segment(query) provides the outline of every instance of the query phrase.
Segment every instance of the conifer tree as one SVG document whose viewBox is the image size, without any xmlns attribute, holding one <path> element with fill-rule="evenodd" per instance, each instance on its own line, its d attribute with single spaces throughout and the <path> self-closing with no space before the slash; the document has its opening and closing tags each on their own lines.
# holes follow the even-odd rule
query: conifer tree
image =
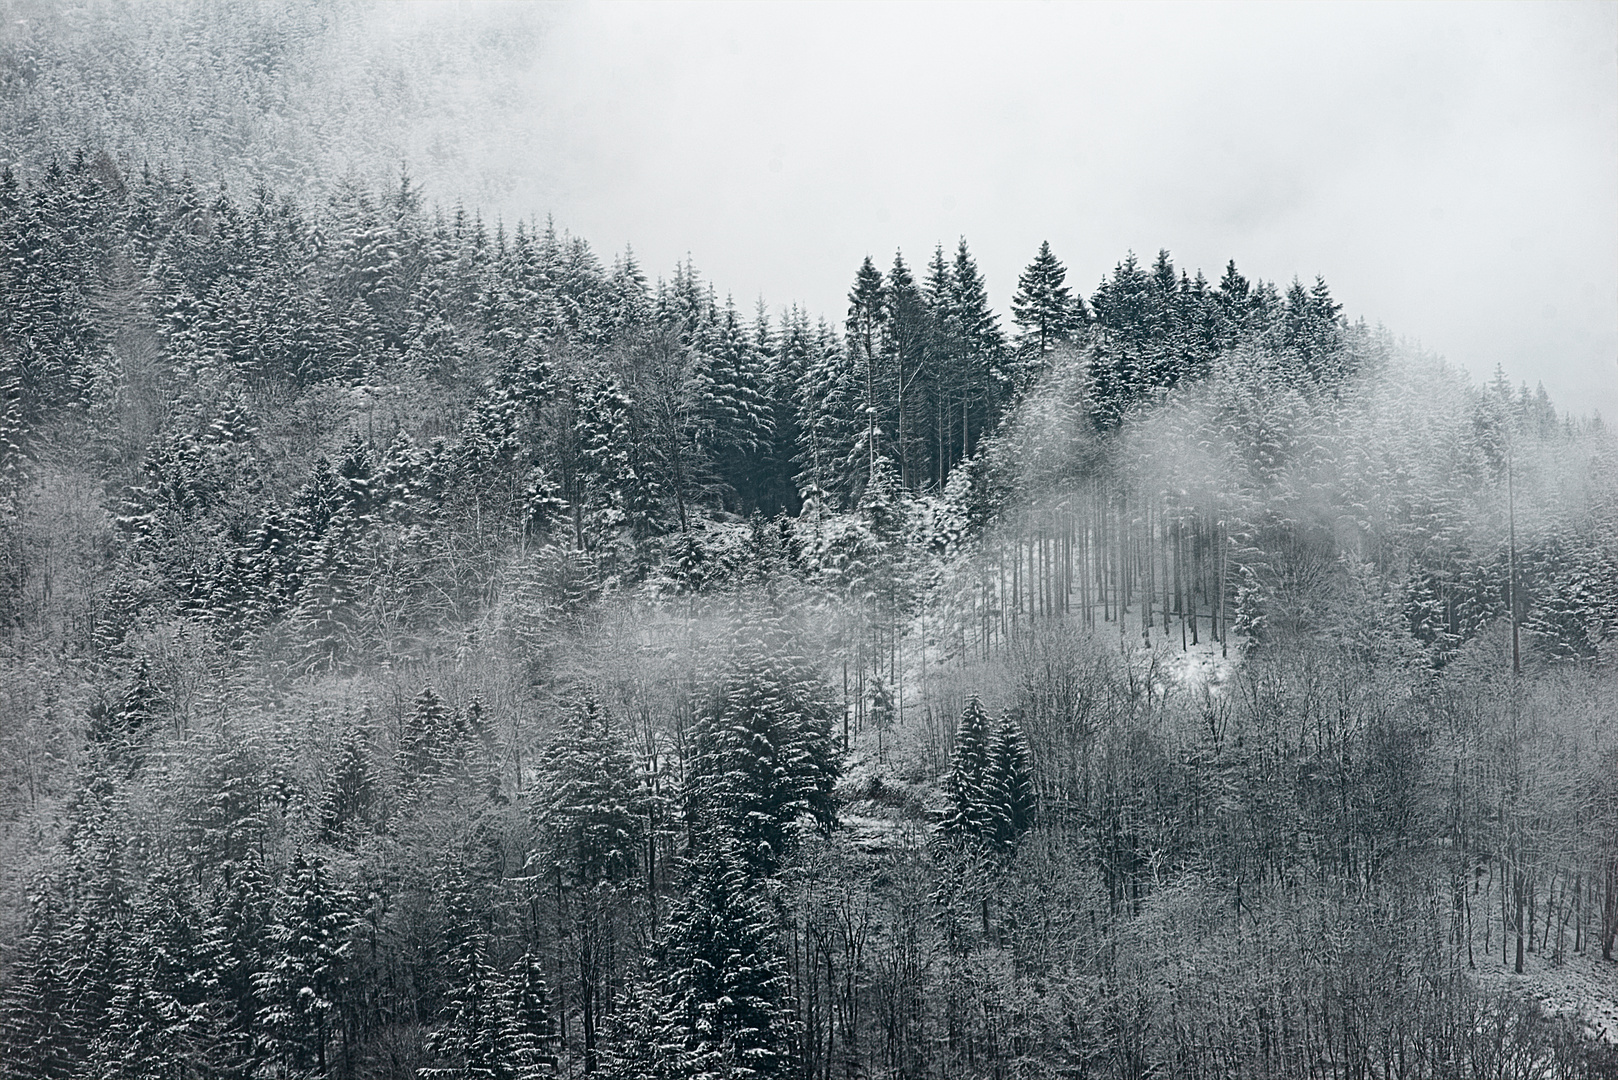
<svg viewBox="0 0 1618 1080">
<path fill-rule="evenodd" d="M 732 303 L 728 298 L 704 361 L 702 410 L 714 467 L 719 479 L 735 494 L 744 512 L 757 508 L 759 501 L 758 474 L 773 436 L 774 417 L 767 396 L 765 361 Z"/>
<path fill-rule="evenodd" d="M 774 914 L 748 873 L 748 861 L 723 843 L 703 849 L 688 867 L 682 898 L 671 915 L 668 935 L 655 952 L 659 1012 L 664 1018 L 656 1039 L 666 1049 L 658 1055 L 671 1076 L 725 1077 L 729 1080 L 750 1080 L 791 1075 L 794 1020 L 788 1004 L 789 979 L 775 940 Z"/>
<path fill-rule="evenodd" d="M 322 803 L 321 812 L 322 836 L 328 841 L 335 841 L 345 833 L 370 821 L 378 798 L 376 779 L 364 732 L 359 726 L 351 726 L 345 733 Z"/>
<path fill-rule="evenodd" d="M 65 1080 L 73 1076 L 89 1034 L 73 987 L 76 958 L 68 931 L 68 917 L 52 889 L 39 891 L 31 899 L 26 926 L 0 990 L 0 1053 L 4 1054 L 0 1075 Z"/>
<path fill-rule="evenodd" d="M 505 981 L 505 1014 L 509 1027 L 506 1039 L 512 1080 L 536 1080 L 555 1075 L 557 1066 L 557 1039 L 556 1022 L 541 959 L 529 951 L 520 957 Z"/>
<path fill-rule="evenodd" d="M 859 409 L 864 421 L 858 453 L 865 463 L 868 471 L 873 468 L 884 434 L 880 428 L 886 374 L 882 360 L 882 335 L 887 316 L 886 287 L 881 274 L 868 254 L 858 271 L 848 296 L 849 306 L 846 324 L 849 363 L 853 379 L 860 388 Z"/>
<path fill-rule="evenodd" d="M 950 293 L 948 317 L 951 323 L 951 336 L 956 348 L 953 363 L 963 378 L 961 402 L 963 421 L 962 457 L 970 456 L 977 447 L 980 435 L 993 428 L 1012 391 L 1012 374 L 1005 361 L 1004 336 L 989 302 L 986 285 L 963 236 L 958 244 L 949 277 Z"/>
<path fill-rule="evenodd" d="M 980 836 L 991 827 L 985 783 L 991 761 L 989 719 L 977 696 L 973 695 L 968 700 L 957 723 L 947 788 L 948 806 L 942 825 L 947 834 L 959 837 Z"/>
<path fill-rule="evenodd" d="M 900 253 L 896 252 L 887 280 L 883 342 L 885 380 L 882 424 L 891 432 L 892 454 L 896 453 L 901 485 L 908 490 L 931 478 L 933 470 L 928 467 L 932 448 L 927 426 L 929 412 L 920 381 L 926 366 L 926 354 L 931 340 L 930 317 L 922 291 Z"/>
<path fill-rule="evenodd" d="M 134 914 L 135 931 L 125 940 L 121 972 L 99 1032 L 90 1049 L 90 1065 L 98 1075 L 207 1075 L 223 1063 L 218 1058 L 224 1025 L 213 984 L 211 959 L 201 916 L 186 882 L 172 870 L 162 873 Z"/>
<path fill-rule="evenodd" d="M 857 381 L 842 343 L 823 319 L 812 331 L 805 322 L 801 331 L 805 358 L 795 391 L 799 433 L 796 484 L 805 502 L 839 510 L 850 504 L 869 473 L 870 464 L 862 449 L 862 440 L 868 433 L 869 417 L 860 409 L 865 387 Z"/>
<path fill-rule="evenodd" d="M 1051 251 L 1049 241 L 1043 241 L 1036 256 L 1020 277 L 1011 305 L 1014 321 L 1018 327 L 1017 350 L 1025 371 L 1037 371 L 1042 368 L 1050 351 L 1063 342 L 1069 341 L 1086 320 L 1083 299 L 1074 297 L 1065 282 L 1066 269 Z"/>
<path fill-rule="evenodd" d="M 757 875 L 776 873 L 788 853 L 797 819 L 807 816 L 824 830 L 831 827 L 834 805 L 831 792 L 837 769 L 830 731 L 831 708 L 819 678 L 807 664 L 788 633 L 767 618 L 754 639 L 737 641 L 727 668 L 710 689 L 695 722 L 687 808 L 696 845 L 729 844 Z"/>
<path fill-rule="evenodd" d="M 514 1080 L 516 1070 L 515 1032 L 503 981 L 488 960 L 489 941 L 482 910 L 465 870 L 457 864 L 446 866 L 441 875 L 445 892 L 446 927 L 443 937 L 447 985 L 439 1011 L 439 1023 L 426 1035 L 426 1048 L 435 1063 L 418 1071 L 423 1080 Z"/>
<path fill-rule="evenodd" d="M 218 1058 L 239 1074 L 248 1074 L 264 1049 L 260 1042 L 258 980 L 264 968 L 273 895 L 256 853 L 249 849 L 241 859 L 223 862 L 219 868 L 221 876 L 209 899 L 204 929 L 213 996 L 222 1009 L 224 1027 Z"/>
<path fill-rule="evenodd" d="M 985 798 L 993 824 L 991 844 L 999 853 L 1008 854 L 1013 851 L 1022 835 L 1033 825 L 1036 806 L 1032 765 L 1020 725 L 1009 716 L 999 722 L 989 747 L 983 785 Z"/>
<path fill-rule="evenodd" d="M 608 717 L 593 695 L 587 693 L 562 733 L 545 750 L 538 767 L 539 783 L 527 802 L 538 844 L 529 868 L 551 884 L 558 906 L 556 917 L 565 928 L 571 955 L 564 958 L 577 976 L 573 984 L 581 1012 L 586 1068 L 594 1071 L 608 984 L 628 897 L 624 888 L 639 876 L 647 810 L 632 756 L 608 725 Z"/>
<path fill-rule="evenodd" d="M 260 1008 L 258 1017 L 261 1045 L 282 1071 L 327 1071 L 329 1046 L 347 989 L 346 968 L 352 947 L 353 903 L 347 892 L 332 883 L 319 856 L 296 852 L 274 905 L 266 936 L 265 965 L 254 981 Z"/>
</svg>

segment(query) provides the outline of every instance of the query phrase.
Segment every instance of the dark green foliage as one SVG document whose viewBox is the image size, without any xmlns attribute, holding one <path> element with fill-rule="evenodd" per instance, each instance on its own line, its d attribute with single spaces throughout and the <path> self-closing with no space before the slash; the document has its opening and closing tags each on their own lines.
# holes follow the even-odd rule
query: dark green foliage
<svg viewBox="0 0 1618 1080">
<path fill-rule="evenodd" d="M 545 750 L 536 767 L 540 782 L 526 801 L 543 851 L 543 871 L 570 886 L 587 888 L 606 883 L 623 883 L 637 873 L 644 814 L 644 796 L 637 783 L 637 766 L 622 742 L 608 727 L 606 714 L 593 696 L 587 696 L 569 717 L 566 730 Z"/>
<path fill-rule="evenodd" d="M 1088 320 L 1083 298 L 1074 296 L 1065 283 L 1066 269 L 1050 250 L 1046 240 L 1021 276 L 1011 302 L 1012 317 L 1018 328 L 1017 348 L 1024 370 L 1021 379 L 1025 381 L 1043 370 L 1049 352 L 1072 339 Z"/>
<path fill-rule="evenodd" d="M 441 875 L 445 890 L 446 928 L 442 935 L 448 984 L 439 1011 L 442 1022 L 426 1035 L 426 1051 L 434 1063 L 418 1070 L 423 1080 L 514 1080 L 517 1076 L 516 1028 L 501 976 L 489 963 L 489 941 L 484 912 L 477 893 L 461 868 L 451 865 Z"/>
<path fill-rule="evenodd" d="M 349 893 L 332 881 L 320 856 L 297 852 L 276 898 L 265 933 L 264 965 L 253 981 L 259 1004 L 257 1022 L 260 1044 L 268 1058 L 283 1070 L 327 1070 L 332 1038 L 337 1034 L 341 1009 L 349 989 L 345 971 L 353 949 L 354 903 Z"/>
<path fill-rule="evenodd" d="M 678 1077 L 713 1076 L 736 1080 L 790 1075 L 794 1028 L 788 1001 L 789 977 L 774 940 L 773 912 L 749 872 L 748 861 L 722 843 L 709 847 L 686 869 L 683 897 L 671 915 L 668 935 L 657 947 L 653 964 L 656 992 L 652 1022 L 644 1024 L 653 1044 L 629 1059 L 646 1071 L 640 1075 Z"/>
<path fill-rule="evenodd" d="M 753 873 L 766 876 L 778 870 L 790 853 L 800 817 L 828 830 L 833 818 L 832 786 L 838 769 L 831 738 L 831 710 L 818 677 L 805 662 L 788 633 L 766 623 L 756 641 L 741 642 L 710 689 L 695 722 L 687 810 L 694 843 L 700 850 L 721 845 L 743 860 Z"/>
<path fill-rule="evenodd" d="M 947 787 L 948 809 L 940 826 L 947 835 L 980 843 L 997 854 L 1007 856 L 1014 852 L 1021 837 L 1034 823 L 1036 805 L 1032 766 L 1023 733 L 1015 719 L 1004 718 L 990 730 L 990 722 L 978 699 L 974 695 L 963 710 L 956 729 Z"/>
<path fill-rule="evenodd" d="M 364 731 L 357 726 L 349 728 L 343 737 L 323 799 L 321 817 L 322 838 L 330 842 L 339 839 L 344 833 L 357 831 L 376 820 L 380 795 L 374 767 Z"/>
<path fill-rule="evenodd" d="M 523 953 L 507 977 L 505 1006 L 509 1032 L 507 1036 L 508 1062 L 513 1080 L 536 1080 L 556 1074 L 558 1036 L 549 990 L 540 959 L 529 953 Z"/>
</svg>

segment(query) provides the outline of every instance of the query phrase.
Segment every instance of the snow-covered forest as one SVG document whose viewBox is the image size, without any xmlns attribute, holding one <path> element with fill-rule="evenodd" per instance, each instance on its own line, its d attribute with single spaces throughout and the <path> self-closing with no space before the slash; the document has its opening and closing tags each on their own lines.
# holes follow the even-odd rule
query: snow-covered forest
<svg viewBox="0 0 1618 1080">
<path fill-rule="evenodd" d="M 158 100 L 119 115 L 74 71 L 98 25 L 171 16 L 87 4 L 82 22 L 8 33 L 0 73 L 14 160 L 0 186 L 0 1077 L 1591 1077 L 1618 1075 L 1618 447 L 1605 425 L 1499 371 L 1484 385 L 1341 307 L 1325 280 L 1284 284 L 1128 253 L 1091 289 L 1041 245 L 1016 281 L 987 282 L 965 238 L 850 265 L 846 311 L 737 300 L 692 264 L 644 268 L 630 250 L 602 253 L 545 216 L 496 221 L 404 169 L 338 170 L 305 140 L 228 112 L 162 143 Z M 265 7 L 222 19 L 180 6 L 213 34 L 211 75 L 139 83 L 218 102 L 243 80 L 275 99 L 275 68 Z"/>
</svg>

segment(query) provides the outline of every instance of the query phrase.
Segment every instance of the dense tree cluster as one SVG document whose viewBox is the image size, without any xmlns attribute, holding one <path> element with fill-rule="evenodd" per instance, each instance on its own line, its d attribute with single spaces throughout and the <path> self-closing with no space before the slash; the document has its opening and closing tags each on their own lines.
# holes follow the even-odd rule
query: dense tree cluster
<svg viewBox="0 0 1618 1080">
<path fill-rule="evenodd" d="M 744 314 L 687 264 L 651 283 L 628 251 L 608 263 L 556 227 L 428 207 L 407 175 L 380 191 L 343 180 L 320 202 L 209 187 L 90 149 L 0 181 L 0 1047 L 0 1076 L 361 1076 L 1579 1076 L 1614 1068 L 1614 1040 L 1521 992 L 1610 961 L 1618 934 L 1618 682 L 1618 469 L 1609 432 L 1498 376 L 1484 387 L 1345 318 L 1323 281 L 1281 289 L 1226 268 L 1218 283 L 1129 255 L 1085 298 L 1046 244 L 1017 281 L 1005 330 L 965 240 L 921 268 L 862 262 L 839 327 L 792 308 Z"/>
</svg>

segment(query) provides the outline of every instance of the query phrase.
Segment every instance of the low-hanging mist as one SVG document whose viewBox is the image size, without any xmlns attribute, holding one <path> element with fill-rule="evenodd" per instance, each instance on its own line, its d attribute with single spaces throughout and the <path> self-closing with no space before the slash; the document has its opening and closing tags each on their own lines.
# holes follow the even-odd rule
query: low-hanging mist
<svg viewBox="0 0 1618 1080">
<path fill-rule="evenodd" d="M 616 75 L 651 46 L 602 57 L 597 34 L 637 9 L 262 4 L 8 5 L 0 47 L 0 403 L 0 1077 L 1295 1077 L 1598 1077 L 1618 1068 L 1618 681 L 1618 446 L 1582 396 L 1562 400 L 1499 367 L 1484 381 L 1372 324 L 1361 276 L 1264 279 L 1250 269 L 1322 258 L 1310 232 L 1276 243 L 1256 222 L 1291 198 L 1281 169 L 1236 244 L 1207 240 L 1227 176 L 1195 200 L 1161 179 L 1151 225 L 1192 259 L 1064 233 L 1055 200 L 1002 199 L 1051 216 L 1049 244 L 987 218 L 836 214 L 836 288 L 745 303 L 760 282 L 823 273 L 756 222 L 778 190 L 687 236 L 693 168 L 602 225 L 646 154 L 674 170 L 699 145 L 740 162 L 759 133 L 725 144 L 686 77 L 723 52 L 715 86 L 798 9 L 735 16 L 730 37 L 709 39 L 710 10 L 655 15 L 663 97 L 644 108 Z M 618 110 L 620 167 L 567 221 L 637 242 L 609 256 L 519 202 L 525 191 L 576 193 L 595 118 Z M 869 23 L 837 56 L 884 49 L 913 9 L 847 9 L 800 37 L 737 116 L 795 99 L 794 66 L 857 10 Z M 1094 117 L 1094 139 L 1062 143 L 1069 166 L 1169 100 L 1202 53 L 1182 47 L 1141 99 Z M 883 86 L 978 16 L 962 7 L 904 39 Z M 1348 164 L 1372 130 L 1324 123 L 1296 141 Z M 1179 41 L 1118 10 L 1063 12 L 1130 41 Z M 970 73 L 1045 14 L 1018 8 L 984 34 Z M 962 123 L 985 108 L 965 79 L 920 112 Z M 725 201 L 748 174 L 729 169 L 697 198 Z M 915 178 L 911 210 L 937 197 L 938 169 Z M 1130 56 L 1096 46 L 1095 86 Z M 717 282 L 677 251 L 717 252 Z M 1463 72 L 1474 32 L 1439 67 Z M 804 146 L 771 150 L 786 177 Z M 1393 96 L 1436 76 L 1379 82 Z"/>
</svg>

